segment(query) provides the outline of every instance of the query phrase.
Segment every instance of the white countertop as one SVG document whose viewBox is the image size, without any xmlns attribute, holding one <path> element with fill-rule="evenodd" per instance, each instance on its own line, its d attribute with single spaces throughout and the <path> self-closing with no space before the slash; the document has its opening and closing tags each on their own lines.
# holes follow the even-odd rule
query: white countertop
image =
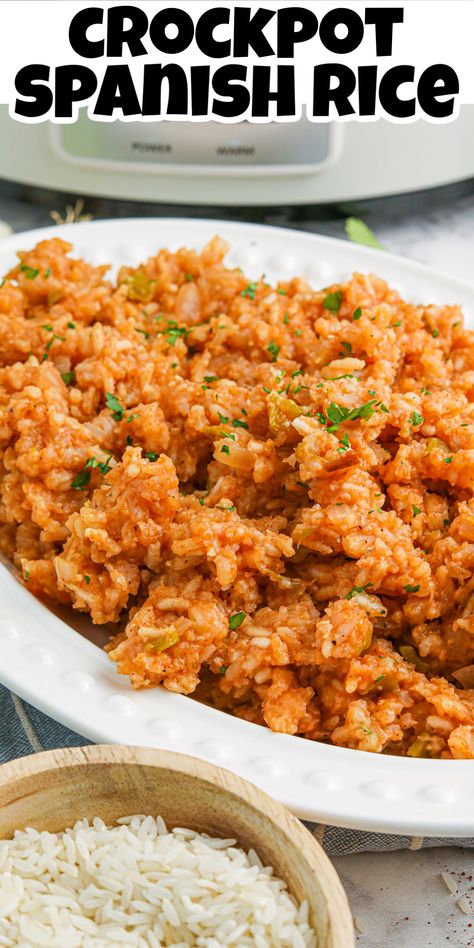
<svg viewBox="0 0 474 948">
<path fill-rule="evenodd" d="M 456 902 L 465 894 L 474 907 L 474 851 L 451 848 L 351 855 L 333 859 L 345 886 L 351 907 L 361 931 L 355 937 L 359 948 L 474 948 L 474 914 L 470 918 L 461 911 Z M 385 206 L 383 202 L 369 202 L 366 206 L 347 209 L 347 212 L 363 217 L 376 232 L 382 243 L 390 250 L 432 265 L 469 282 L 474 282 L 474 194 L 419 203 L 407 196 L 393 200 Z M 0 219 L 4 218 L 17 231 L 50 223 L 47 207 L 0 194 Z M 343 213 L 340 208 L 333 218 L 309 212 L 307 217 L 290 220 L 290 225 L 343 237 Z M 92 202 L 85 210 L 91 210 L 95 216 L 114 216 L 113 202 Z M 267 224 L 287 224 L 286 209 L 271 209 L 262 217 Z M 441 872 L 449 872 L 458 887 L 457 894 L 451 895 L 442 879 Z M 174 214 L 175 208 L 149 208 L 147 213 Z M 122 216 L 131 216 L 135 209 L 124 205 Z M 226 211 L 202 215 L 226 217 Z M 62 206 L 51 195 L 52 206 Z M 394 213 L 394 200 L 399 205 L 399 213 Z"/>
<path fill-rule="evenodd" d="M 346 890 L 356 924 L 362 931 L 356 935 L 356 944 L 362 948 L 472 948 L 474 944 L 474 917 L 463 914 L 457 903 L 463 895 L 474 905 L 474 851 L 454 847 L 385 853 L 369 853 L 334 858 L 334 863 Z M 441 876 L 441 872 L 448 872 L 459 889 L 452 896 Z"/>
</svg>

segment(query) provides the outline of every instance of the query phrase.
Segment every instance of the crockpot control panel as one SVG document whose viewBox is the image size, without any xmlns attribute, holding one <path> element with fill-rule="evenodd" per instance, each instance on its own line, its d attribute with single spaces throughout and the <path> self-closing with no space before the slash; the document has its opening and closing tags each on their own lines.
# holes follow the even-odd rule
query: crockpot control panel
<svg viewBox="0 0 474 948">
<path fill-rule="evenodd" d="M 100 123 L 90 120 L 83 112 L 75 123 L 52 127 L 53 144 L 63 157 L 78 163 L 116 164 L 133 163 L 142 165 L 167 166 L 189 167 L 243 169 L 249 167 L 255 173 L 258 167 L 280 169 L 285 166 L 294 173 L 306 168 L 312 171 L 328 163 L 334 155 L 338 128 L 332 125 L 312 123 L 305 119 L 289 123 L 252 124 L 245 122 L 229 125 L 216 122 L 186 122 L 162 121 L 157 123 L 127 122 Z"/>
</svg>

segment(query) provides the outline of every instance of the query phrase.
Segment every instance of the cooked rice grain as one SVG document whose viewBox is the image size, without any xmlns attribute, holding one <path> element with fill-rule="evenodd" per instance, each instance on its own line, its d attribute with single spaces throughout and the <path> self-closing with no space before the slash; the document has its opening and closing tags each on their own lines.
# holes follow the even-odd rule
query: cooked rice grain
<svg viewBox="0 0 474 948">
<path fill-rule="evenodd" d="M 474 338 L 457 306 L 412 305 L 374 275 L 355 274 L 348 282 L 318 291 L 297 277 L 274 287 L 224 267 L 225 244 L 215 238 L 200 252 L 163 250 L 135 269 L 122 267 L 116 285 L 106 281 L 106 270 L 69 257 L 70 246 L 59 240 L 46 241 L 24 254 L 0 288 L 0 546 L 17 565 L 29 590 L 88 612 L 95 623 L 114 623 L 117 633 L 109 647 L 110 657 L 136 688 L 161 685 L 277 731 L 365 751 L 421 757 L 474 758 Z"/>
</svg>

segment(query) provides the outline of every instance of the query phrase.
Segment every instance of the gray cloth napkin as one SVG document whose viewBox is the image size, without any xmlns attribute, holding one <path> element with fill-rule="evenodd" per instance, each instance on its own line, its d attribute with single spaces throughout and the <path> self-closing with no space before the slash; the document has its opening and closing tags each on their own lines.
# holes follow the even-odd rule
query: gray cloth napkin
<svg viewBox="0 0 474 948">
<path fill-rule="evenodd" d="M 41 751 L 68 746 L 82 746 L 91 742 L 48 717 L 0 685 L 0 764 L 21 756 Z M 307 822 L 305 824 L 318 840 L 329 855 L 343 855 L 368 851 L 388 851 L 400 849 L 415 849 L 448 845 L 474 847 L 474 838 L 451 839 L 447 838 L 430 838 L 401 836 L 346 829 Z"/>
</svg>

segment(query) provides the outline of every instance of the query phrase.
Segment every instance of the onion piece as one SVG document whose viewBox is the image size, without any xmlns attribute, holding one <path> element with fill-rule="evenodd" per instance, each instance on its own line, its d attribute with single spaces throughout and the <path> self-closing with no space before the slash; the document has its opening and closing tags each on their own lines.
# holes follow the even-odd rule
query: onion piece
<svg viewBox="0 0 474 948">
<path fill-rule="evenodd" d="M 465 689 L 474 689 L 474 663 L 463 667 L 459 669 L 452 673 L 452 677 L 459 682 L 461 686 Z"/>
</svg>

